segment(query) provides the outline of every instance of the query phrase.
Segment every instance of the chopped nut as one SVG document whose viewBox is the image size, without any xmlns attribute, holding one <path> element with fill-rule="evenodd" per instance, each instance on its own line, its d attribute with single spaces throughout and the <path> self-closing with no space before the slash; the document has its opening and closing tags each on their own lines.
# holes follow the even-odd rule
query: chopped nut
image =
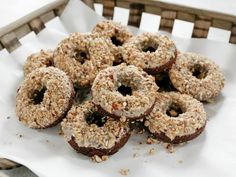
<svg viewBox="0 0 236 177">
<path fill-rule="evenodd" d="M 104 161 L 108 160 L 108 156 L 102 156 L 102 161 Z"/>
<path fill-rule="evenodd" d="M 165 147 L 169 153 L 173 153 L 175 150 L 174 151 L 174 146 L 172 144 L 166 143 L 165 142 Z"/>
<path fill-rule="evenodd" d="M 92 161 L 99 163 L 103 161 L 102 158 L 97 155 L 95 155 L 91 157 Z"/>
<path fill-rule="evenodd" d="M 152 144 L 156 142 L 156 140 L 150 137 L 148 137 L 146 143 L 147 144 Z"/>
<path fill-rule="evenodd" d="M 149 155 L 154 155 L 156 153 L 156 149 L 152 148 L 149 150 Z"/>
<path fill-rule="evenodd" d="M 130 170 L 128 169 L 120 169 L 119 172 L 121 175 L 126 176 L 129 174 Z"/>
</svg>

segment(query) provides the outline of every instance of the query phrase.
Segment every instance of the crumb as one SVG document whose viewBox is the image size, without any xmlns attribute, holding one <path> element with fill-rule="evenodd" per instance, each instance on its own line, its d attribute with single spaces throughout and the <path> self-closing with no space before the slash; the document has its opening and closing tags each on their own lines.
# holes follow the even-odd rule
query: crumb
<svg viewBox="0 0 236 177">
<path fill-rule="evenodd" d="M 178 160 L 178 163 L 181 164 L 184 162 L 182 160 Z"/>
<path fill-rule="evenodd" d="M 5 118 L 9 119 L 12 117 L 8 116 Z"/>
<path fill-rule="evenodd" d="M 49 140 L 46 140 L 47 143 L 49 143 Z"/>
<path fill-rule="evenodd" d="M 104 161 L 108 160 L 108 156 L 105 156 L 105 155 L 101 157 L 102 161 Z"/>
<path fill-rule="evenodd" d="M 140 145 L 143 144 L 141 141 L 139 143 Z"/>
<path fill-rule="evenodd" d="M 91 157 L 91 160 L 95 162 L 100 163 L 104 161 L 108 160 L 108 156 L 103 156 L 101 157 L 97 155 L 95 155 Z"/>
<path fill-rule="evenodd" d="M 150 154 L 148 155 L 154 155 L 156 153 L 156 149 L 152 148 L 151 148 L 148 153 Z"/>
<path fill-rule="evenodd" d="M 174 153 L 175 152 L 174 147 L 172 144 L 166 143 L 165 142 L 165 147 L 168 152 L 170 153 Z"/>
<path fill-rule="evenodd" d="M 152 144 L 156 142 L 156 140 L 150 137 L 148 137 L 146 141 L 146 144 Z"/>
<path fill-rule="evenodd" d="M 63 135 L 63 133 L 61 129 L 58 131 L 58 133 L 59 135 Z"/>
<path fill-rule="evenodd" d="M 16 134 L 16 135 L 18 138 L 22 138 L 24 136 L 21 134 Z"/>
<path fill-rule="evenodd" d="M 126 117 L 123 117 L 123 115 L 120 119 L 121 122 L 126 122 Z"/>
<path fill-rule="evenodd" d="M 134 153 L 133 156 L 133 158 L 139 157 L 139 154 L 138 153 Z"/>
<path fill-rule="evenodd" d="M 130 170 L 128 169 L 120 169 L 119 172 L 121 175 L 126 176 L 129 174 Z"/>
</svg>

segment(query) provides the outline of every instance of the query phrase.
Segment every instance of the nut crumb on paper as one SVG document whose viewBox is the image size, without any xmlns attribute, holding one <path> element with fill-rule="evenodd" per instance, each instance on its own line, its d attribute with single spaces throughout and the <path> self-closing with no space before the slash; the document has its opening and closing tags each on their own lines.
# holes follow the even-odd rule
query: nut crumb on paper
<svg viewBox="0 0 236 177">
<path fill-rule="evenodd" d="M 134 158 L 141 156 L 137 153 L 133 153 L 133 158 Z"/>
<path fill-rule="evenodd" d="M 156 154 L 156 149 L 155 148 L 151 148 L 148 153 L 149 155 L 153 155 Z"/>
<path fill-rule="evenodd" d="M 119 172 L 121 175 L 126 176 L 129 174 L 130 170 L 128 169 L 123 168 L 119 170 Z"/>
<path fill-rule="evenodd" d="M 175 152 L 174 145 L 169 143 L 164 143 L 164 146 L 169 153 L 174 153 Z"/>
<path fill-rule="evenodd" d="M 104 161 L 108 160 L 108 156 L 103 156 L 101 157 L 97 155 L 95 155 L 91 157 L 92 161 L 97 162 L 95 163 L 100 163 Z"/>
<path fill-rule="evenodd" d="M 16 134 L 16 135 L 18 138 L 22 138 L 24 136 L 21 134 Z"/>
<path fill-rule="evenodd" d="M 150 144 L 148 145 L 153 144 L 157 142 L 158 141 L 152 138 L 153 137 L 148 137 L 146 141 L 146 144 Z"/>
</svg>

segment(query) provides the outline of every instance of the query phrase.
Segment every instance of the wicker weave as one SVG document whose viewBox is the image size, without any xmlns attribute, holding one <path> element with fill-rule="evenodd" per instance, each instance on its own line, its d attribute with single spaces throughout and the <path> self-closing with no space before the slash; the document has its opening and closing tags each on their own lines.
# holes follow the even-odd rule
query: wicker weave
<svg viewBox="0 0 236 177">
<path fill-rule="evenodd" d="M 147 1 L 139 0 L 83 0 L 87 5 L 93 9 L 93 4 L 94 2 L 103 4 L 103 15 L 110 19 L 113 17 L 114 6 L 130 8 L 129 25 L 139 26 L 141 18 L 142 12 L 146 12 L 156 14 L 161 16 L 160 29 L 166 31 L 171 32 L 173 27 L 174 21 L 176 19 L 178 19 L 194 23 L 194 27 L 192 37 L 202 38 L 206 38 L 208 34 L 208 31 L 211 26 L 231 31 L 231 35 L 230 40 L 231 43 L 236 43 L 236 17 L 231 15 L 218 13 L 216 12 L 211 12 L 199 9 L 185 7 L 157 1 L 155 0 L 145 0 Z M 0 31 L 0 50 L 6 48 L 9 52 L 13 51 L 22 44 L 18 40 L 33 30 L 36 34 L 46 27 L 44 24 L 48 21 L 61 14 L 68 1 L 69 0 L 61 0 L 44 9 L 43 9 L 29 18 L 28 17 L 23 19 L 19 22 L 14 25 L 14 24 L 8 28 Z M 13 162 L 5 159 L 0 159 L 0 169 L 6 169 L 13 168 L 19 166 L 19 164 Z"/>
</svg>

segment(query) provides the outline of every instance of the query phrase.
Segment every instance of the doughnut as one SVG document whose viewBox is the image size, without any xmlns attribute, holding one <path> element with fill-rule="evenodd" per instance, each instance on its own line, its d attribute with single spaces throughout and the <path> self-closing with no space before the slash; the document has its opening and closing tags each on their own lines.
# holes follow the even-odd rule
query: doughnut
<svg viewBox="0 0 236 177">
<path fill-rule="evenodd" d="M 152 112 L 147 117 L 146 115 L 146 120 L 144 124 L 148 129 L 157 139 L 165 142 L 170 143 L 176 144 L 185 142 L 191 140 L 195 138 L 200 134 L 201 134 L 205 127 L 206 123 L 206 114 L 202 103 L 195 99 L 189 95 L 183 94 L 176 92 L 167 92 L 165 93 L 163 92 L 156 95 L 156 102 Z"/>
<path fill-rule="evenodd" d="M 49 50 L 40 50 L 40 52 L 38 53 L 30 54 L 32 55 L 28 56 L 23 68 L 24 72 L 24 76 L 28 75 L 30 73 L 34 70 L 41 67 L 46 67 L 53 66 L 53 51 Z"/>
<path fill-rule="evenodd" d="M 67 142 L 78 152 L 91 157 L 96 155 L 98 156 L 111 155 L 117 152 L 121 148 L 123 147 L 128 140 L 130 136 L 130 129 L 128 125 L 128 122 L 124 122 L 118 121 L 113 118 L 101 113 L 97 107 L 89 100 L 78 106 L 73 106 L 61 124 L 63 134 Z"/>
<path fill-rule="evenodd" d="M 151 33 L 145 32 L 147 33 L 142 33 L 142 34 L 132 38 L 127 42 L 123 45 L 124 50 L 123 51 L 123 58 L 126 63 L 134 65 L 143 69 L 148 73 L 151 74 L 155 74 L 169 69 L 175 61 L 177 56 L 177 50 L 173 41 L 168 37 L 167 36 L 156 33 Z"/>
<path fill-rule="evenodd" d="M 54 62 L 55 66 L 62 70 L 70 77 L 74 84 L 78 84 L 80 86 L 87 86 L 91 85 L 97 74 L 100 70 L 112 65 L 114 58 L 110 51 L 108 46 L 106 40 L 98 35 L 94 34 L 86 33 L 83 34 L 79 33 L 73 33 L 67 38 L 60 42 L 57 48 L 54 53 Z"/>
<path fill-rule="evenodd" d="M 40 129 L 51 127 L 55 125 L 61 121 L 65 116 L 67 112 L 70 108 L 73 102 L 74 92 L 73 85 L 72 83 L 64 72 L 56 68 L 52 67 L 45 68 L 40 68 L 33 71 L 25 77 L 18 90 L 16 98 L 16 114 L 21 122 L 27 126 L 31 128 Z"/>
<path fill-rule="evenodd" d="M 115 58 L 114 63 L 114 65 L 117 65 L 123 62 L 122 52 L 123 50 L 123 44 L 127 41 L 132 37 L 132 33 L 128 30 L 128 28 L 124 26 L 119 23 L 107 20 L 106 20 L 99 23 L 93 28 L 92 32 L 95 33 L 99 33 L 105 36 L 109 39 L 109 44 L 111 51 Z"/>
<path fill-rule="evenodd" d="M 183 53 L 178 56 L 176 64 L 172 68 L 169 72 L 169 76 L 174 86 L 179 92 L 192 95 L 192 96 L 200 101 L 209 101 L 218 95 L 224 86 L 224 77 L 219 68 L 213 61 L 204 56 L 193 53 Z"/>
<path fill-rule="evenodd" d="M 140 68 L 138 68 L 132 65 L 126 65 L 125 63 L 115 66 L 109 67 L 99 72 L 91 88 L 92 92 L 92 97 L 93 101 L 96 105 L 107 113 L 112 117 L 120 118 L 135 119 L 140 119 L 150 113 L 154 105 L 155 101 L 155 96 L 158 88 L 153 77 L 149 75 Z"/>
</svg>

